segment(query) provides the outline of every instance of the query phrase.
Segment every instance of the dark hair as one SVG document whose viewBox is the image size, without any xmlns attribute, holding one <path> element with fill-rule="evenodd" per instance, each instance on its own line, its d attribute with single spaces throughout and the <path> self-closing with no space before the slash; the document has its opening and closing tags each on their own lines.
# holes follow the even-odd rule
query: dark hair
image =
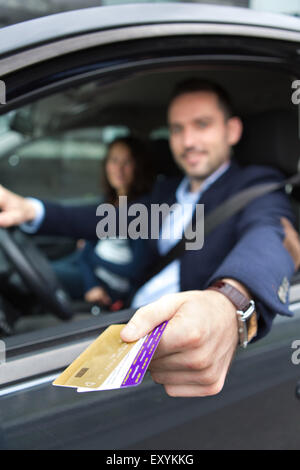
<svg viewBox="0 0 300 470">
<path fill-rule="evenodd" d="M 173 91 L 169 100 L 169 107 L 175 98 L 187 93 L 202 92 L 209 92 L 213 93 L 217 96 L 219 103 L 220 108 L 223 110 L 226 119 L 228 119 L 234 115 L 233 104 L 229 95 L 221 86 L 214 82 L 198 78 L 191 78 L 178 83 L 175 87 Z"/>
<path fill-rule="evenodd" d="M 150 163 L 150 157 L 148 154 L 148 149 L 141 140 L 132 136 L 127 136 L 118 138 L 117 138 L 110 143 L 108 147 L 106 156 L 103 161 L 102 181 L 103 183 L 104 195 L 105 201 L 116 205 L 118 201 L 116 190 L 111 186 L 108 180 L 106 170 L 106 165 L 109 155 L 110 149 L 116 144 L 124 144 L 129 148 L 131 156 L 135 164 L 133 181 L 128 190 L 127 196 L 129 201 L 136 199 L 150 190 L 154 181 L 153 176 L 153 172 Z"/>
</svg>

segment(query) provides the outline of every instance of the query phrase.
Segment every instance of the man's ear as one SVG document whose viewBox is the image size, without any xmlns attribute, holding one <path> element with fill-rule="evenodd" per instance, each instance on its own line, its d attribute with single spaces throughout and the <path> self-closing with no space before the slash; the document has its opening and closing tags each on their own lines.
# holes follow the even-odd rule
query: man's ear
<svg viewBox="0 0 300 470">
<path fill-rule="evenodd" d="M 233 146 L 237 144 L 241 138 L 243 130 L 243 125 L 241 119 L 238 117 L 232 117 L 227 121 L 228 137 L 228 142 L 230 146 Z"/>
</svg>

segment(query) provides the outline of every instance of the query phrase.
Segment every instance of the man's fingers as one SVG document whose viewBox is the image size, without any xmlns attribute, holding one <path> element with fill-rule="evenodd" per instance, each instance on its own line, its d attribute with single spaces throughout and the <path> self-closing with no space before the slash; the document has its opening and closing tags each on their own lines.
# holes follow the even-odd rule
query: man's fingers
<svg viewBox="0 0 300 470">
<path fill-rule="evenodd" d="M 291 222 L 286 218 L 282 216 L 280 220 L 285 232 L 285 242 L 287 239 L 286 237 L 293 237 L 293 239 L 298 239 L 298 234 L 295 229 Z"/>
<path fill-rule="evenodd" d="M 214 358 L 211 357 L 210 350 L 207 344 L 204 344 L 200 346 L 201 348 L 201 352 L 199 355 L 199 349 L 190 349 L 186 350 L 180 349 L 182 351 L 169 354 L 169 349 L 165 351 L 163 347 L 159 352 L 159 354 L 155 353 L 150 365 L 150 370 L 154 372 L 169 371 L 200 370 L 210 367 L 214 360 L 219 358 L 215 356 Z M 160 349 L 162 346 L 163 338 L 160 344 Z M 177 347 L 174 345 L 175 349 Z"/>
<path fill-rule="evenodd" d="M 293 227 L 293 226 L 289 220 L 285 217 L 281 217 L 280 220 L 282 224 L 285 227 L 289 227 L 287 228 Z"/>
<path fill-rule="evenodd" d="M 0 212 L 0 227 L 4 227 L 5 228 L 10 227 L 14 225 L 18 225 L 19 223 L 19 216 L 18 212 L 14 211 L 9 211 L 11 212 Z"/>
<path fill-rule="evenodd" d="M 149 333 L 157 326 L 167 320 L 170 320 L 175 314 L 180 307 L 184 300 L 184 296 L 179 296 L 175 294 L 171 295 L 167 295 L 156 301 L 138 309 L 131 319 L 121 332 L 121 337 L 123 341 L 130 342 L 135 341 Z"/>
<path fill-rule="evenodd" d="M 221 381 L 221 380 L 211 385 L 165 385 L 164 387 L 167 394 L 171 397 L 184 397 L 188 398 L 197 397 L 203 397 L 216 395 L 221 392 L 225 381 Z"/>
<path fill-rule="evenodd" d="M 174 397 L 184 397 L 209 396 L 218 394 L 222 389 L 224 385 L 230 361 L 228 361 L 229 355 L 227 354 L 211 366 L 200 370 L 178 371 L 150 371 L 152 377 L 155 382 L 164 385 L 167 394 Z"/>
<path fill-rule="evenodd" d="M 201 385 L 203 386 L 212 385 L 218 380 L 219 376 L 218 374 L 214 372 L 209 368 L 200 372 L 193 371 L 191 372 L 184 371 L 170 372 L 155 372 L 151 371 L 151 375 L 154 381 L 157 383 L 165 385 Z"/>
<path fill-rule="evenodd" d="M 23 223 L 32 220 L 36 217 L 36 204 L 31 200 L 18 195 L 8 190 L 2 186 L 0 186 L 0 227 L 5 227 L 5 228 Z"/>
</svg>

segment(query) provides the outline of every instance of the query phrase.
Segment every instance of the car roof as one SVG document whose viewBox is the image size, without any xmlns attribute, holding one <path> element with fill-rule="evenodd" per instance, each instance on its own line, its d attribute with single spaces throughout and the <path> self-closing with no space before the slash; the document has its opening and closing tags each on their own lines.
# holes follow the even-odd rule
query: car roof
<svg viewBox="0 0 300 470">
<path fill-rule="evenodd" d="M 83 9 L 51 15 L 20 23 L 0 29 L 0 54 L 6 54 L 21 49 L 38 45 L 43 43 L 94 31 L 131 26 L 168 23 L 215 23 L 272 28 L 294 32 L 300 32 L 300 19 L 285 15 L 260 12 L 245 8 L 209 5 L 171 3 L 149 4 L 140 4 L 118 5 L 106 7 L 96 7 Z"/>
</svg>

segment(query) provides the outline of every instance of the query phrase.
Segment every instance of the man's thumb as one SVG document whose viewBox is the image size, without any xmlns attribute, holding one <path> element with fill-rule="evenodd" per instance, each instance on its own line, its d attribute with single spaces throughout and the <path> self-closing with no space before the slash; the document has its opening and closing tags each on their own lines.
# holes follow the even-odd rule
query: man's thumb
<svg viewBox="0 0 300 470">
<path fill-rule="evenodd" d="M 128 342 L 136 341 L 152 331 L 157 326 L 173 317 L 182 303 L 182 298 L 177 296 L 175 293 L 171 295 L 167 295 L 156 301 L 140 308 L 136 312 L 121 332 L 121 337 L 123 341 Z"/>
</svg>

